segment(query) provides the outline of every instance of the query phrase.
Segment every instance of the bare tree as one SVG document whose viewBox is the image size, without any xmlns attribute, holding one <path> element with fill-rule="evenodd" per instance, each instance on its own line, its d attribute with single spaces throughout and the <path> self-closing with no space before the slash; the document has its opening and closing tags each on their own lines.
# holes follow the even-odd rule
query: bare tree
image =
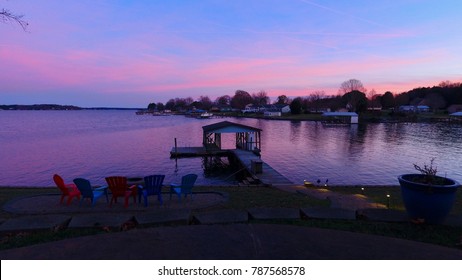
<svg viewBox="0 0 462 280">
<path fill-rule="evenodd" d="M 371 89 L 367 94 L 368 107 L 375 108 L 377 108 L 381 106 L 381 101 L 380 103 L 381 96 L 374 90 L 376 89 Z"/>
<path fill-rule="evenodd" d="M 10 22 L 15 22 L 19 24 L 23 29 L 25 32 L 29 24 L 23 19 L 24 15 L 21 15 L 15 14 L 6 9 L 2 8 L 0 11 L 0 20 L 5 23 Z"/>
<path fill-rule="evenodd" d="M 368 92 L 367 93 L 367 97 L 369 101 L 372 101 L 377 94 L 378 93 L 374 90 L 376 89 L 373 89 Z"/>
<path fill-rule="evenodd" d="M 212 102 L 208 96 L 200 96 L 199 100 L 202 104 L 203 109 L 208 110 L 212 107 L 213 103 Z"/>
<path fill-rule="evenodd" d="M 361 81 L 360 81 L 356 79 L 351 79 L 342 83 L 338 92 L 342 95 L 353 91 L 357 91 L 365 93 L 367 91 L 364 87 Z"/>
<path fill-rule="evenodd" d="M 253 93 L 252 96 L 252 97 L 254 101 L 254 105 L 259 106 L 267 105 L 270 101 L 270 98 L 268 97 L 266 92 L 262 90 L 257 93 Z"/>
<path fill-rule="evenodd" d="M 454 83 L 448 80 L 444 81 L 443 81 L 438 85 L 439 87 L 448 88 L 458 87 L 462 84 L 458 82 L 456 82 Z"/>
<path fill-rule="evenodd" d="M 224 96 L 217 97 L 215 101 L 215 104 L 221 106 L 229 106 L 231 101 L 231 97 L 228 95 L 222 95 Z"/>
<path fill-rule="evenodd" d="M 325 96 L 325 92 L 323 91 L 315 91 L 311 93 L 307 99 L 308 103 L 310 103 L 311 107 L 316 111 L 314 112 L 318 112 L 320 105 L 320 101 L 323 96 Z"/>
</svg>

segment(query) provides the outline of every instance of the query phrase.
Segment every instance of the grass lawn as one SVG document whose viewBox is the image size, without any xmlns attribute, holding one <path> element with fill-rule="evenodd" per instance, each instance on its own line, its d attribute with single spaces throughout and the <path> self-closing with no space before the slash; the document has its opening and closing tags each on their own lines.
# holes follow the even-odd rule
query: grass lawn
<svg viewBox="0 0 462 280">
<path fill-rule="evenodd" d="M 336 192 L 348 194 L 363 194 L 373 201 L 379 203 L 385 204 L 386 206 L 389 200 L 390 209 L 401 210 L 405 210 L 402 200 L 401 195 L 401 191 L 399 186 L 333 186 L 328 189 Z M 456 200 L 453 206 L 452 213 L 458 213 L 458 215 L 462 215 L 462 189 L 459 189 L 456 194 Z M 388 199 L 387 195 L 391 196 Z"/>
<path fill-rule="evenodd" d="M 283 221 L 265 221 L 265 223 L 276 223 L 291 224 L 299 226 L 315 227 L 388 236 L 436 244 L 461 249 L 462 228 L 438 225 L 420 225 L 409 223 L 391 223 L 360 221 L 345 221 L 321 219 L 317 220 Z M 231 187 L 197 187 L 196 191 L 220 191 L 228 194 L 229 198 L 227 203 L 196 211 L 211 211 L 221 209 L 247 209 L 253 207 L 287 207 L 298 208 L 310 206 L 329 207 L 329 201 L 321 200 L 298 194 L 290 193 L 271 188 L 257 187 L 253 188 Z M 111 234 L 96 230 L 72 230 L 67 229 L 57 232 L 23 233 L 12 236 L 3 236 L 0 245 L 0 249 L 4 249 L 63 239 L 92 234 Z M 391 209 L 403 210 L 399 187 L 395 186 L 371 187 L 351 186 L 328 188 L 332 191 L 348 194 L 363 194 L 373 201 L 387 205 L 388 202 Z M 0 212 L 0 219 L 12 218 L 18 215 L 8 213 L 3 210 L 3 205 L 12 199 L 22 196 L 57 193 L 58 189 L 50 188 L 0 188 L 0 204 L 2 208 Z M 462 193 L 459 189 L 453 213 L 462 213 Z M 250 221 L 258 224 L 262 221 Z M 388 199 L 386 194 L 391 195 Z"/>
</svg>

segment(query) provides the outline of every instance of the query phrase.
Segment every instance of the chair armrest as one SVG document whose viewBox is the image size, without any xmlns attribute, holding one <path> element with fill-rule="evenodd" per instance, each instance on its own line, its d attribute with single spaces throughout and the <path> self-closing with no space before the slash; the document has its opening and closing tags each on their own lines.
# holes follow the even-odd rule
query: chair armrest
<svg viewBox="0 0 462 280">
<path fill-rule="evenodd" d="M 77 189 L 78 189 L 76 185 L 71 183 L 72 184 L 65 184 L 65 187 L 70 190 Z"/>
<path fill-rule="evenodd" d="M 102 187 L 98 187 L 94 188 L 94 191 L 103 191 L 107 190 L 108 186 L 100 186 Z"/>
<path fill-rule="evenodd" d="M 65 186 L 68 191 L 73 191 L 78 190 L 77 186 L 73 184 L 66 184 Z"/>
<path fill-rule="evenodd" d="M 138 189 L 142 189 L 141 190 L 145 188 L 141 185 L 137 185 Z"/>
<path fill-rule="evenodd" d="M 133 190 L 133 189 L 137 189 L 139 187 L 136 185 L 130 185 L 132 186 L 128 187 L 128 189 Z"/>
<path fill-rule="evenodd" d="M 173 183 L 169 185 L 172 187 L 179 187 L 182 185 L 180 184 L 175 184 Z"/>
</svg>

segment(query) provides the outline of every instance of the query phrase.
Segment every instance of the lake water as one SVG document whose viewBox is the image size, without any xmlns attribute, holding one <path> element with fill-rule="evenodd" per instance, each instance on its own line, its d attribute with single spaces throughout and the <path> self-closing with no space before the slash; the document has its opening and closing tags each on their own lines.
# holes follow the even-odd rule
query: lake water
<svg viewBox="0 0 462 280">
<path fill-rule="evenodd" d="M 202 158 L 170 159 L 170 152 L 176 137 L 179 146 L 200 146 L 202 139 L 202 126 L 225 120 L 252 126 L 262 129 L 262 159 L 295 183 L 301 183 L 305 180 L 314 182 L 319 178 L 323 183 L 327 178 L 330 185 L 397 185 L 397 175 L 415 172 L 412 163 L 422 164 L 434 157 L 440 174 L 462 182 L 462 125 L 441 123 L 434 124 L 420 123 L 408 124 L 400 123 L 388 123 L 333 127 L 324 127 L 320 122 L 298 122 L 240 118 L 214 119 L 199 120 L 182 116 L 160 116 L 136 115 L 134 111 L 85 111 L 0 111 L 0 186 L 53 186 L 52 175 L 58 173 L 68 182 L 77 177 L 87 178 L 94 184 L 104 184 L 104 177 L 112 175 L 143 176 L 154 174 L 166 174 L 166 183 L 179 181 L 182 175 L 189 173 L 199 174 L 198 184 L 209 185 L 237 183 L 230 177 L 231 171 L 221 172 L 212 176 L 204 173 Z M 223 148 L 234 148 L 234 134 L 222 134 Z"/>
</svg>

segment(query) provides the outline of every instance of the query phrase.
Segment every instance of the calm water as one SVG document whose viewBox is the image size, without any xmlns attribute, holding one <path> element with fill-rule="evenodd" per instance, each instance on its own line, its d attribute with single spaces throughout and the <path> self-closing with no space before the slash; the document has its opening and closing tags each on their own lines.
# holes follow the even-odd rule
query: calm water
<svg viewBox="0 0 462 280">
<path fill-rule="evenodd" d="M 233 183 L 227 172 L 216 176 L 205 176 L 201 158 L 172 160 L 169 153 L 177 137 L 179 146 L 200 146 L 202 139 L 202 126 L 224 120 L 220 119 L 201 120 L 176 116 L 153 117 L 135 115 L 134 111 L 0 111 L 0 186 L 53 186 L 52 175 L 59 172 L 68 182 L 77 177 L 85 177 L 95 184 L 104 184 L 104 177 L 112 175 L 141 176 L 153 174 L 166 174 L 166 183 L 177 182 L 182 175 L 193 172 L 199 174 L 198 183 L 206 185 Z M 262 128 L 262 159 L 295 183 L 328 179 L 331 185 L 348 184 L 376 185 L 383 184 L 396 184 L 398 174 L 414 172 L 412 163 L 422 164 L 434 156 L 440 173 L 462 182 L 462 126 L 443 124 L 375 124 L 341 127 L 324 127 L 321 123 L 306 122 L 273 121 L 254 119 L 226 119 L 230 121 Z M 225 148 L 232 148 L 234 144 L 234 134 L 222 135 Z"/>
</svg>

